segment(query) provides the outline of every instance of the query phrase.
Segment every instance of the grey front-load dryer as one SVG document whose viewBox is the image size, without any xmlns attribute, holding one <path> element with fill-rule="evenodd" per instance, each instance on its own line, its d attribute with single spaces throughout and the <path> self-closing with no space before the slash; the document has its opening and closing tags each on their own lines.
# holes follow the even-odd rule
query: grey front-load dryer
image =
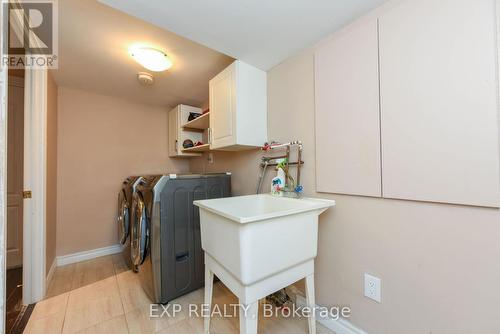
<svg viewBox="0 0 500 334">
<path fill-rule="evenodd" d="M 231 196 L 231 173 L 222 174 L 210 174 L 166 175 L 155 177 L 150 183 L 138 186 L 135 194 L 136 202 L 134 217 L 131 230 L 132 257 L 135 265 L 140 266 L 138 271 L 143 289 L 155 303 L 166 303 L 180 296 L 204 286 L 204 255 L 201 246 L 199 215 L 199 209 L 193 205 L 193 200 L 227 197 Z"/>
<path fill-rule="evenodd" d="M 119 193 L 118 198 L 118 212 L 117 217 L 119 243 L 123 245 L 123 256 L 125 261 L 130 269 L 137 271 L 137 266 L 134 266 L 131 259 L 130 236 L 130 226 L 133 219 L 134 208 L 133 195 L 137 189 L 138 185 L 146 181 L 146 178 L 142 176 L 131 176 L 122 182 L 122 188 Z"/>
</svg>

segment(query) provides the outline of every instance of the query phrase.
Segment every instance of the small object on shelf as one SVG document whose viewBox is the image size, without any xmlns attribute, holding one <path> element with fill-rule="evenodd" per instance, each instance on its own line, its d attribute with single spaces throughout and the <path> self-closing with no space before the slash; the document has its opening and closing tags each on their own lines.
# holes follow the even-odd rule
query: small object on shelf
<svg viewBox="0 0 500 334">
<path fill-rule="evenodd" d="M 194 146 L 193 141 L 191 139 L 187 139 L 183 141 L 183 145 L 182 143 L 184 149 L 186 149 Z"/>
<path fill-rule="evenodd" d="M 190 112 L 188 117 L 188 121 L 191 121 L 201 116 L 203 114 L 199 113 Z"/>
<path fill-rule="evenodd" d="M 203 110 L 202 114 L 205 114 L 209 112 L 211 110 L 208 108 L 204 110 Z"/>
<path fill-rule="evenodd" d="M 210 149 L 210 145 L 208 144 L 202 144 L 202 145 L 190 147 L 189 148 L 185 148 L 184 147 L 183 152 L 187 153 L 196 152 L 202 152 L 209 151 Z"/>
<path fill-rule="evenodd" d="M 201 141 L 197 141 L 194 145 L 195 147 L 198 146 L 204 145 L 205 144 Z"/>
</svg>

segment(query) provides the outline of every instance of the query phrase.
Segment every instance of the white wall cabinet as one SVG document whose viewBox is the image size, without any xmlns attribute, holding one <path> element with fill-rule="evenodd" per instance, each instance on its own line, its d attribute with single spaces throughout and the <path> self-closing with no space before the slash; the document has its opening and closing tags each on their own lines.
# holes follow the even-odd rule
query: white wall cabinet
<svg viewBox="0 0 500 334">
<path fill-rule="evenodd" d="M 199 131 L 192 131 L 184 129 L 182 126 L 188 122 L 189 113 L 193 112 L 202 114 L 202 109 L 185 105 L 178 105 L 169 112 L 168 117 L 168 152 L 170 157 L 190 157 L 201 156 L 201 153 L 184 152 L 182 144 L 187 139 L 191 139 L 195 143 L 198 141 L 203 141 L 203 133 Z"/>
<path fill-rule="evenodd" d="M 211 150 L 223 150 L 234 151 L 254 148 L 262 146 L 267 140 L 267 73 L 240 61 L 235 61 L 209 82 L 209 113 L 204 115 L 193 121 L 189 122 L 188 117 L 191 112 L 202 113 L 202 109 L 184 105 L 180 105 L 171 110 L 168 117 L 169 127 L 168 149 L 170 157 L 192 157 L 201 156 L 201 152 Z M 187 139 L 191 139 L 194 143 L 201 141 L 203 145 L 187 149 L 183 148 L 182 143 Z"/>
<path fill-rule="evenodd" d="M 258 147 L 263 145 L 267 140 L 267 76 L 265 72 L 237 60 L 220 73 L 209 82 L 210 126 L 209 134 L 210 149 L 225 150 L 238 150 Z"/>
<path fill-rule="evenodd" d="M 379 195 L 377 185 L 381 183 L 381 197 L 495 207 L 500 206 L 499 117 L 498 52 L 495 0 L 399 0 L 367 17 L 357 21 L 320 45 L 315 56 L 317 171 L 317 191 L 375 196 Z M 380 95 L 380 106 L 376 105 L 375 92 Z M 374 37 L 378 20 L 378 42 Z M 377 159 L 381 167 L 377 173 Z M 378 82 L 374 84 L 375 74 Z"/>
<path fill-rule="evenodd" d="M 316 140 L 316 176 L 317 191 L 381 197 L 379 97 L 377 26 L 377 19 L 355 23 L 345 32 L 333 36 L 319 46 L 315 55 L 315 62 Z"/>
</svg>

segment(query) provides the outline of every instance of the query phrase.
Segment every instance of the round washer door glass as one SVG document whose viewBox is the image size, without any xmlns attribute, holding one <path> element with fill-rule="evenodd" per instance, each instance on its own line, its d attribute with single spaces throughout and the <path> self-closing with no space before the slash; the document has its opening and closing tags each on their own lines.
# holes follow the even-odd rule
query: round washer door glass
<svg viewBox="0 0 500 334">
<path fill-rule="evenodd" d="M 118 213 L 117 217 L 119 237 L 121 245 L 125 243 L 129 235 L 130 221 L 129 206 L 125 194 L 124 190 L 121 190 L 118 197 Z"/>
<path fill-rule="evenodd" d="M 145 204 L 141 194 L 139 193 L 134 193 L 135 201 L 135 213 L 131 228 L 131 254 L 133 264 L 137 266 L 141 265 L 143 263 L 146 256 L 148 242 L 147 223 L 147 217 Z"/>
</svg>

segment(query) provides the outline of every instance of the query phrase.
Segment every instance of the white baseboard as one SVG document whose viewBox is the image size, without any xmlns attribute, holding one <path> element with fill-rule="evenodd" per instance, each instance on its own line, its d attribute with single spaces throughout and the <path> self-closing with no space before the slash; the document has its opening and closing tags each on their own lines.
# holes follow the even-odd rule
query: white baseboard
<svg viewBox="0 0 500 334">
<path fill-rule="evenodd" d="M 47 290 L 53 277 L 57 264 L 57 258 L 54 258 L 53 263 L 52 261 L 51 267 L 50 267 L 46 277 L 46 290 Z"/>
<path fill-rule="evenodd" d="M 368 333 L 358 328 L 351 323 L 347 320 L 343 318 L 336 320 L 332 318 L 324 317 L 323 318 L 317 317 L 317 322 L 336 333 L 337 334 L 366 334 Z M 306 298 L 300 295 L 296 295 L 296 305 L 302 307 L 306 306 Z"/>
<path fill-rule="evenodd" d="M 110 246 L 91 250 L 79 252 L 71 254 L 61 256 L 57 256 L 56 261 L 57 259 L 57 266 L 61 266 L 69 264 L 76 263 L 108 255 L 110 255 L 122 252 L 123 248 L 121 244 Z"/>
</svg>

